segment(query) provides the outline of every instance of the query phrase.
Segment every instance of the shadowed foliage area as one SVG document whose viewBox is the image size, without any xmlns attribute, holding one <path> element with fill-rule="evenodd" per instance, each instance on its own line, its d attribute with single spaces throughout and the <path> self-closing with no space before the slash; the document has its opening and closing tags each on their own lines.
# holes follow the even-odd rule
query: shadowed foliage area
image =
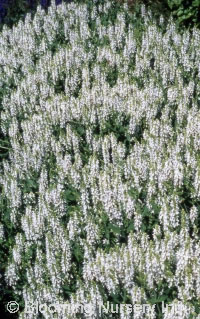
<svg viewBox="0 0 200 319">
<path fill-rule="evenodd" d="M 177 23 L 180 27 L 192 27 L 193 25 L 200 26 L 200 0 L 127 0 L 128 5 L 130 10 L 134 11 L 137 10 L 137 5 L 144 4 L 151 9 L 156 16 L 160 16 L 160 13 L 167 17 L 169 17 L 171 13 L 175 19 Z M 9 26 L 11 26 L 17 22 L 20 18 L 24 18 L 27 12 L 31 12 L 33 15 L 36 10 L 37 5 L 41 5 L 44 9 L 48 8 L 51 2 L 50 0 L 0 0 L 0 24 L 6 24 Z M 67 3 L 74 2 L 84 2 L 84 0 L 56 0 L 56 6 L 63 2 L 62 1 Z M 126 0 L 114 0 L 122 5 Z M 102 3 L 106 0 L 98 0 Z"/>
</svg>

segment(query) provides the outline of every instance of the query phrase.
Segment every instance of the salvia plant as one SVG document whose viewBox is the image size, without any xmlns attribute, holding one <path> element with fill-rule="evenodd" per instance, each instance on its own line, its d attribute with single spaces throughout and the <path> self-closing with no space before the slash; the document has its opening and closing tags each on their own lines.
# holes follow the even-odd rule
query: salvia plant
<svg viewBox="0 0 200 319">
<path fill-rule="evenodd" d="M 0 103 L 1 119 L 0 214 L 1 302 L 6 313 L 6 303 L 12 299 L 20 304 L 19 312 L 11 317 L 21 319 L 122 318 L 147 319 L 151 318 L 180 319 L 198 318 L 200 302 L 200 93 L 200 32 L 195 26 L 191 31 L 178 32 L 172 17 L 168 21 L 161 15 L 159 20 L 155 20 L 152 13 L 142 4 L 140 12 L 129 12 L 127 2 L 121 5 L 109 0 L 105 2 L 96 1 L 64 3 L 58 6 L 53 1 L 47 12 L 39 6 L 33 19 L 29 14 L 11 29 L 5 25 L 0 35 Z M 63 312 L 25 313 L 25 302 L 36 303 L 93 304 L 93 313 Z M 124 308 L 119 312 L 98 314 L 97 303 L 107 304 L 148 304 L 157 306 L 150 312 L 127 313 Z M 174 314 L 172 308 L 180 302 L 185 306 L 187 311 Z M 162 311 L 162 302 L 169 305 L 167 313 Z"/>
</svg>

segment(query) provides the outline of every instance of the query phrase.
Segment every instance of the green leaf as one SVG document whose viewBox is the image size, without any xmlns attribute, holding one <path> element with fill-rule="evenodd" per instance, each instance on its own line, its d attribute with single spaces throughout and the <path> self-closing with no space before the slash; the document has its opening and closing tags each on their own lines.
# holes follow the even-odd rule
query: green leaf
<svg viewBox="0 0 200 319">
<path fill-rule="evenodd" d="M 134 230 L 134 224 L 135 223 L 131 222 L 127 229 L 128 234 L 130 231 Z"/>
<path fill-rule="evenodd" d="M 80 135 L 84 135 L 85 133 L 85 128 L 84 130 L 83 126 L 79 126 L 77 127 L 77 131 Z"/>
<path fill-rule="evenodd" d="M 110 223 L 109 226 L 111 230 L 115 233 L 116 233 L 120 234 L 121 232 L 121 230 L 119 226 L 113 225 L 115 224 Z"/>
<path fill-rule="evenodd" d="M 192 6 L 195 7 L 200 7 L 200 1 L 199 0 L 195 0 L 192 2 Z"/>
<path fill-rule="evenodd" d="M 150 212 L 147 206 L 144 206 L 142 213 L 143 216 L 150 216 Z"/>
<path fill-rule="evenodd" d="M 75 190 L 71 190 L 69 189 L 64 191 L 64 196 L 67 201 L 75 201 L 77 200 L 79 195 L 77 191 Z"/>
<path fill-rule="evenodd" d="M 177 15 L 178 17 L 182 15 L 183 15 L 184 12 L 181 8 L 179 11 L 178 9 Z"/>
<path fill-rule="evenodd" d="M 75 246 L 74 251 L 75 258 L 76 258 L 79 263 L 82 259 L 83 255 L 81 250 L 79 246 L 77 246 L 79 245 Z"/>
<path fill-rule="evenodd" d="M 108 241 L 110 238 L 110 233 L 109 228 L 106 228 L 105 235 L 105 237 Z"/>
</svg>

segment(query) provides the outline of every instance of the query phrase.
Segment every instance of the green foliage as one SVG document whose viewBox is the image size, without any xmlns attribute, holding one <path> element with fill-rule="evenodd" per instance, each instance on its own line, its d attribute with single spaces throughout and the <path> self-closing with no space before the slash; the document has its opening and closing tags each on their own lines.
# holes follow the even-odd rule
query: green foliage
<svg viewBox="0 0 200 319">
<path fill-rule="evenodd" d="M 0 159 L 8 159 L 9 155 L 9 151 L 11 148 L 9 139 L 6 137 L 2 137 L 4 138 L 0 140 Z"/>
<path fill-rule="evenodd" d="M 7 3 L 6 7 L 7 11 L 6 15 L 3 20 L 3 22 L 0 26 L 0 30 L 1 28 L 2 30 L 3 24 L 9 25 L 7 26 L 11 27 L 16 24 L 19 20 L 20 19 L 24 19 L 27 12 L 29 12 L 33 14 L 36 10 L 38 4 L 40 4 L 40 0 L 31 1 L 35 3 L 32 5 L 26 0 L 8 0 Z"/>
<path fill-rule="evenodd" d="M 67 206 L 77 206 L 78 202 L 80 198 L 80 194 L 79 193 L 73 186 L 69 185 L 67 185 L 66 189 L 63 193 L 63 199 L 65 199 Z"/>
<path fill-rule="evenodd" d="M 107 72 L 106 80 L 109 84 L 111 88 L 116 84 L 118 77 L 118 72 L 116 64 L 114 67 L 110 67 Z"/>
<path fill-rule="evenodd" d="M 92 152 L 87 142 L 86 141 L 86 125 L 83 124 L 79 122 L 75 121 L 70 121 L 70 124 L 73 130 L 78 136 L 80 138 L 81 142 L 79 145 L 81 160 L 82 158 L 83 165 L 85 165 L 87 164 L 89 159 L 92 154 Z"/>
<path fill-rule="evenodd" d="M 64 128 L 62 128 L 58 125 L 52 125 L 52 133 L 55 138 L 56 138 L 56 142 L 57 140 L 58 142 L 60 137 L 65 135 L 66 133 L 66 129 Z"/>
<path fill-rule="evenodd" d="M 112 5 L 109 9 L 107 13 L 99 13 L 101 18 L 101 21 L 102 25 L 106 26 L 113 25 L 114 25 L 115 21 L 116 21 L 117 15 L 119 11 L 121 8 L 119 3 L 115 2 L 114 1 Z M 102 1 L 103 4 L 106 1 Z"/>
<path fill-rule="evenodd" d="M 195 313 L 190 315 L 189 319 L 197 318 L 195 317 L 200 314 L 200 299 L 198 300 L 197 300 L 193 298 L 190 300 L 190 303 L 194 306 L 195 310 Z"/>
<path fill-rule="evenodd" d="M 131 150 L 135 142 L 134 138 L 129 132 L 129 126 L 130 120 L 129 116 L 122 114 L 116 112 L 115 114 L 113 111 L 112 115 L 110 114 L 108 118 L 105 122 L 102 122 L 101 128 L 99 124 L 100 123 L 95 124 L 92 128 L 93 134 L 99 136 L 103 137 L 112 133 L 114 134 L 117 140 L 117 142 L 122 142 L 125 146 L 125 157 L 129 155 Z M 137 135 L 136 138 L 137 140 Z"/>
<path fill-rule="evenodd" d="M 139 192 L 138 190 L 134 188 L 130 188 L 129 192 L 128 192 L 131 197 L 137 202 L 136 208 L 140 213 L 142 217 L 142 223 L 141 230 L 149 235 L 150 239 L 153 239 L 153 231 L 156 225 L 159 224 L 159 218 L 160 207 L 156 202 L 156 198 L 155 198 L 150 201 L 151 207 L 151 209 L 149 208 L 144 204 L 146 199 L 147 193 L 146 195 L 145 189 Z"/>
<path fill-rule="evenodd" d="M 200 0 L 154 0 L 128 0 L 129 9 L 135 13 L 136 13 L 141 4 L 145 4 L 151 8 L 155 17 L 159 17 L 161 12 L 167 19 L 172 13 L 179 27 L 186 26 L 186 27 L 196 25 L 198 28 L 200 25 Z M 19 19 L 23 19 L 28 11 L 33 15 L 36 10 L 37 5 L 40 4 L 40 0 L 35 0 L 33 5 L 28 4 L 28 0 L 9 0 L 8 10 L 6 16 L 3 21 L 3 23 L 11 26 L 19 21 Z M 125 0 L 114 0 L 113 4 L 108 13 L 99 13 L 103 25 L 107 26 L 115 23 L 117 14 L 121 8 L 122 4 Z M 83 2 L 87 3 L 89 11 L 92 7 L 92 2 L 87 0 L 74 0 L 74 2 L 82 3 Z M 63 43 L 64 39 L 62 32 L 59 32 L 56 42 Z M 90 21 L 90 26 L 91 30 L 95 30 L 95 22 Z M 104 3 L 105 0 L 101 1 L 97 1 L 97 3 Z M 56 48 L 56 44 L 52 44 L 53 47 L 50 49 Z M 1 29 L 3 24 L 1 24 Z"/>
<path fill-rule="evenodd" d="M 83 260 L 84 254 L 83 249 L 80 244 L 81 243 L 77 242 L 72 241 L 71 244 L 71 252 L 72 254 L 71 263 L 72 261 L 70 273 L 71 274 L 70 278 L 72 278 L 70 280 L 66 280 L 62 287 L 63 293 L 64 298 L 68 300 L 69 300 L 72 294 L 75 293 L 78 287 L 78 283 L 80 286 L 80 284 L 83 280 Z"/>
<path fill-rule="evenodd" d="M 167 3 L 173 15 L 177 21 L 179 25 L 185 24 L 186 25 L 194 23 L 195 24 L 199 26 L 200 24 L 200 12 L 199 14 L 200 6 L 200 0 L 168 0 Z"/>
<path fill-rule="evenodd" d="M 108 215 L 102 210 L 100 210 L 99 214 L 95 216 L 95 220 L 99 225 L 99 239 L 97 244 L 97 248 L 105 249 L 104 250 L 105 252 L 109 252 L 111 248 L 115 247 L 116 244 L 126 244 L 128 239 L 128 235 L 133 231 L 134 231 L 134 224 L 133 220 L 128 219 L 124 211 L 122 225 L 120 226 L 116 223 L 110 221 Z M 106 240 L 105 242 L 103 241 Z"/>
<path fill-rule="evenodd" d="M 59 94 L 65 91 L 65 79 L 59 79 L 56 83 L 54 87 L 56 95 L 57 94 Z"/>
<path fill-rule="evenodd" d="M 15 300 L 19 303 L 20 303 L 20 299 L 18 295 L 15 294 L 12 287 L 9 286 L 6 282 L 5 277 L 5 273 L 8 262 L 12 257 L 12 250 L 15 244 L 15 237 L 18 231 L 14 228 L 12 223 L 10 219 L 10 215 L 11 211 L 10 212 L 9 204 L 5 196 L 2 191 L 2 187 L 0 185 L 0 221 L 4 226 L 4 233 L 5 237 L 1 240 L 0 241 L 0 273 L 1 277 L 0 286 L 0 307 L 5 318 L 9 318 L 8 314 L 6 312 L 6 305 L 8 301 Z M 14 314 L 12 318 L 17 318 L 17 315 Z"/>
<path fill-rule="evenodd" d="M 145 290 L 147 297 L 147 302 L 152 305 L 156 304 L 156 319 L 161 319 L 163 318 L 162 307 L 162 302 L 164 302 L 166 304 L 170 304 L 173 300 L 177 298 L 178 294 L 178 291 L 176 286 L 169 287 L 169 285 L 166 280 L 164 280 L 158 284 L 156 290 L 152 290 L 146 289 Z"/>
<path fill-rule="evenodd" d="M 118 286 L 114 292 L 110 293 L 104 285 L 100 282 L 98 284 L 99 289 L 103 299 L 103 302 L 106 309 L 107 307 L 107 302 L 114 305 L 113 310 L 115 311 L 117 303 L 118 305 L 123 304 L 132 304 L 131 296 L 128 293 L 121 283 Z M 118 319 L 119 317 L 119 313 L 109 313 L 111 314 L 102 313 L 102 317 L 100 318 L 114 318 Z"/>
<path fill-rule="evenodd" d="M 63 191 L 61 196 L 64 201 L 66 205 L 66 213 L 61 217 L 61 221 L 63 226 L 66 227 L 67 223 L 69 222 L 70 216 L 73 216 L 74 212 L 80 212 L 80 207 L 79 202 L 80 198 L 80 194 L 75 187 L 72 186 L 69 181 L 66 181 L 65 186 L 65 190 Z"/>
<path fill-rule="evenodd" d="M 184 27 L 191 27 L 195 26 L 200 27 L 200 0 L 128 0 L 129 8 L 131 11 L 137 14 L 138 9 L 140 9 L 141 4 L 145 4 L 147 7 L 151 8 L 153 14 L 155 18 L 159 18 L 161 13 L 168 20 L 171 14 L 174 18 L 180 30 Z M 123 3 L 125 1 L 115 0 L 119 3 Z"/>
<path fill-rule="evenodd" d="M 28 193 L 33 192 L 37 193 L 38 191 L 38 184 L 35 178 L 33 177 L 31 178 L 27 178 L 27 179 L 23 181 L 22 180 L 20 184 L 22 188 L 24 193 Z"/>
<path fill-rule="evenodd" d="M 100 231 L 99 237 L 101 244 L 100 243 L 100 247 L 98 243 L 98 247 L 102 248 L 106 251 L 108 252 L 112 247 L 114 247 L 117 241 L 117 238 L 120 233 L 120 228 L 117 226 L 109 222 L 109 218 L 107 214 L 106 213 L 102 211 L 100 215 L 100 218 L 98 218 L 99 227 Z M 106 239 L 106 243 L 103 243 L 103 240 Z"/>
</svg>

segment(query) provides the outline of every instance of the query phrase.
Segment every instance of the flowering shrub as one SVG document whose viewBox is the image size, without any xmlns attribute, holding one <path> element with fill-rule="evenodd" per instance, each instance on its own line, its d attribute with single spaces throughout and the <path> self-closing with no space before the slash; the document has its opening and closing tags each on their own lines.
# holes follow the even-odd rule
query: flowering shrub
<svg viewBox="0 0 200 319">
<path fill-rule="evenodd" d="M 121 6 L 112 1 L 103 3 L 89 1 L 85 3 L 52 4 L 46 12 L 39 6 L 33 20 L 30 14 L 11 29 L 4 25 L 0 39 L 0 50 L 1 162 L 0 180 L 1 188 L 0 236 L 1 254 L 1 296 L 3 303 L 8 302 L 8 296 L 20 303 L 19 319 L 40 319 L 40 314 L 25 314 L 24 301 L 44 303 L 91 303 L 95 306 L 99 302 L 156 304 L 157 308 L 150 314 L 139 311 L 134 318 L 174 318 L 172 312 L 161 313 L 161 302 L 175 304 L 180 300 L 187 308 L 187 313 L 177 313 L 176 319 L 197 318 L 200 300 L 200 200 L 200 112 L 199 108 L 200 70 L 200 31 L 195 27 L 189 32 L 178 33 L 172 18 L 167 24 L 162 15 L 158 24 L 153 20 L 151 11 L 142 6 L 140 20 L 136 13 L 129 13 L 127 3 Z M 133 315 L 123 312 L 115 314 L 102 314 L 101 318 L 133 318 Z M 61 314 L 45 313 L 44 318 L 66 318 Z M 90 318 L 90 314 L 81 315 L 70 313 L 67 318 Z M 94 310 L 92 318 L 100 318 L 98 312 Z"/>
</svg>

